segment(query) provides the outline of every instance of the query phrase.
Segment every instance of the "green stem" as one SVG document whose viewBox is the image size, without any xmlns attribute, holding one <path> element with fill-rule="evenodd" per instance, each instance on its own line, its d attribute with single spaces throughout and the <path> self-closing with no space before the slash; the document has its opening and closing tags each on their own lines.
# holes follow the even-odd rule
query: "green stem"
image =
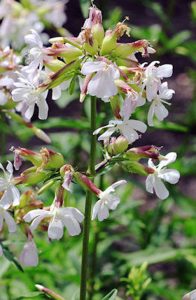
<svg viewBox="0 0 196 300">
<path fill-rule="evenodd" d="M 91 210 L 93 194 L 89 191 L 88 190 L 86 195 L 85 212 L 85 216 L 83 232 L 83 240 L 82 259 L 81 274 L 80 295 L 80 300 L 86 300 L 87 280 L 88 270 L 88 266 L 89 244 L 90 223 L 91 219 Z M 92 178 L 93 179 L 95 175 L 95 170 L 96 148 L 96 136 L 92 134 L 96 128 L 96 98 L 92 96 L 91 101 L 91 122 L 90 120 L 91 126 L 91 146 L 90 153 L 89 170 L 89 174 Z"/>
<path fill-rule="evenodd" d="M 93 232 L 94 232 L 93 238 L 92 253 L 92 258 L 90 272 L 90 279 L 89 296 L 89 300 L 92 300 L 94 295 L 95 289 L 95 278 L 97 270 L 97 251 L 98 245 L 100 238 L 100 230 L 99 225 L 96 221 L 94 224 L 94 228 Z M 101 190 L 104 190 L 104 175 L 101 175 L 100 178 L 100 183 L 99 185 Z"/>
</svg>

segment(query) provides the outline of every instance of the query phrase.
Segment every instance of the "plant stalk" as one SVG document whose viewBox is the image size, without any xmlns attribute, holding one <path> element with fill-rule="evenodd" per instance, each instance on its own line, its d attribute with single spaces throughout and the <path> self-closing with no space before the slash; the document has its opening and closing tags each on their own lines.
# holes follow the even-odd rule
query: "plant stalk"
<svg viewBox="0 0 196 300">
<path fill-rule="evenodd" d="M 81 273 L 80 294 L 80 300 L 86 300 L 87 290 L 88 267 L 89 243 L 90 226 L 91 216 L 91 210 L 93 194 L 89 191 L 87 191 L 86 196 L 85 211 L 85 215 L 83 233 L 83 239 L 82 260 Z M 90 119 L 91 127 L 91 133 L 90 131 L 91 138 L 91 142 L 90 155 L 89 166 L 88 171 L 91 178 L 93 181 L 95 174 L 95 170 L 96 148 L 96 136 L 92 134 L 95 131 L 96 127 L 96 97 L 91 97 L 91 121 Z"/>
</svg>

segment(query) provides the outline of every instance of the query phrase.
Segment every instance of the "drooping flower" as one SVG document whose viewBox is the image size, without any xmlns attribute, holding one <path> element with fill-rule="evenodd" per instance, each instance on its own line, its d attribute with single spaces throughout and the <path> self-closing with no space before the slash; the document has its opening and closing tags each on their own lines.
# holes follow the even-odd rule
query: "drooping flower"
<svg viewBox="0 0 196 300">
<path fill-rule="evenodd" d="M 103 220 L 108 218 L 109 214 L 109 210 L 115 210 L 118 205 L 120 202 L 120 197 L 115 194 L 114 193 L 116 188 L 121 185 L 125 184 L 127 182 L 124 180 L 120 180 L 108 187 L 105 191 L 101 191 L 98 195 L 99 200 L 96 203 L 93 208 L 92 216 L 92 220 L 93 220 L 97 217 L 99 221 L 103 221 Z"/>
<path fill-rule="evenodd" d="M 177 156 L 175 152 L 171 152 L 164 156 L 164 157 L 156 167 L 151 159 L 149 159 L 148 163 L 148 167 L 154 171 L 153 173 L 148 175 L 146 181 L 146 189 L 149 193 L 153 193 L 155 191 L 156 195 L 161 199 L 166 199 L 169 195 L 169 193 L 167 189 L 162 181 L 164 181 L 168 182 L 172 184 L 176 184 L 179 180 L 180 176 L 180 174 L 177 170 L 173 169 L 167 169 L 166 166 L 175 161 Z"/>
<path fill-rule="evenodd" d="M 48 233 L 48 237 L 53 240 L 54 239 L 58 240 L 62 238 L 63 234 L 63 228 L 66 227 L 70 236 L 72 236 L 79 235 L 81 231 L 80 224 L 83 221 L 84 217 L 82 213 L 77 209 L 72 207 L 64 207 L 58 208 L 53 205 L 52 204 L 50 211 L 43 210 L 41 209 L 33 210 L 27 213 L 24 217 L 25 222 L 32 222 L 30 226 L 30 228 L 32 231 L 36 229 L 39 225 L 41 221 L 47 218 L 49 220 Z"/>
<path fill-rule="evenodd" d="M 90 81 L 89 81 L 87 89 L 87 93 L 92 96 L 95 96 L 105 101 L 108 101 L 108 98 L 117 94 L 118 90 L 115 84 L 115 80 L 119 78 L 120 77 L 120 73 L 116 66 L 114 64 L 110 63 L 110 64 L 103 61 L 89 61 L 84 63 L 82 67 L 81 72 L 83 75 L 87 75 L 94 74 Z"/>
<path fill-rule="evenodd" d="M 157 93 L 158 90 L 161 83 L 161 79 L 171 77 L 173 72 L 173 67 L 171 64 L 167 64 L 157 67 L 154 65 L 159 63 L 159 61 L 153 61 L 147 66 L 144 73 L 143 88 L 146 88 L 146 96 L 148 101 L 151 101 L 156 97 Z"/>
<path fill-rule="evenodd" d="M 0 204 L 4 206 L 3 207 L 7 209 L 8 208 L 12 205 L 14 206 L 19 205 L 20 199 L 20 195 L 19 191 L 12 182 L 13 176 L 13 167 L 11 162 L 8 162 L 6 169 L 6 171 L 4 168 L 2 164 L 0 164 L 0 168 L 3 172 L 4 173 L 4 177 L 0 177 L 0 192 L 3 192 L 3 195 L 0 200 Z"/>
<path fill-rule="evenodd" d="M 38 88 L 39 84 L 43 81 L 43 77 L 45 77 L 45 73 L 41 72 L 37 72 L 37 74 L 33 76 L 31 76 L 32 74 L 24 72 L 19 73 L 18 81 L 14 83 L 16 87 L 12 92 L 13 101 L 21 103 L 18 107 L 18 110 L 21 111 L 23 116 L 28 120 L 30 120 L 33 115 L 35 107 L 35 103 L 37 105 L 39 110 L 39 114 L 38 115 L 40 119 L 46 119 L 48 115 L 48 105 L 46 101 L 46 96 L 47 98 L 48 91 L 45 91 L 41 92 Z"/>
<path fill-rule="evenodd" d="M 168 111 L 164 105 L 162 104 L 171 105 L 165 100 L 170 100 L 175 92 L 174 90 L 170 89 L 168 89 L 168 84 L 169 83 L 165 82 L 161 84 L 159 88 L 159 93 L 152 101 L 148 114 L 148 122 L 149 126 L 153 126 L 153 121 L 154 115 L 156 116 L 158 120 L 162 121 L 164 119 L 168 116 Z"/>
<path fill-rule="evenodd" d="M 24 71 L 30 73 L 36 71 L 39 67 L 39 70 L 41 70 L 43 66 L 44 60 L 47 57 L 45 53 L 44 52 L 43 43 L 40 36 L 39 35 L 35 30 L 31 29 L 30 32 L 32 32 L 24 37 L 26 44 L 28 44 L 30 48 L 29 53 L 29 65 L 24 67 L 23 68 Z"/>
<path fill-rule="evenodd" d="M 35 242 L 34 243 L 33 239 L 29 239 L 24 245 L 24 246 L 19 258 L 20 263 L 25 266 L 32 266 L 30 267 L 37 266 L 38 264 L 39 259 L 38 256 L 38 251 Z"/>
<path fill-rule="evenodd" d="M 6 224 L 8 228 L 8 231 L 11 233 L 15 232 L 17 227 L 16 226 L 15 220 L 13 218 L 7 210 L 9 208 L 6 203 L 1 200 L 0 201 L 0 231 L 2 230 L 4 221 L 5 221 Z"/>
<path fill-rule="evenodd" d="M 145 104 L 145 99 L 138 93 L 132 91 L 128 91 L 126 95 L 125 99 L 123 103 L 122 110 L 121 108 L 120 114 L 123 118 L 128 120 L 133 112 L 134 112 L 136 108 Z"/>
</svg>

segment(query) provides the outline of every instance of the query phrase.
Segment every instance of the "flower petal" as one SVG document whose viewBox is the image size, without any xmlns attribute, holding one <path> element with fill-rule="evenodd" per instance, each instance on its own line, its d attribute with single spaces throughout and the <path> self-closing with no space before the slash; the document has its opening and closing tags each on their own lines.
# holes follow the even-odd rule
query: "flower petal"
<svg viewBox="0 0 196 300">
<path fill-rule="evenodd" d="M 154 176 L 154 189 L 156 194 L 161 200 L 166 199 L 169 195 L 169 193 L 163 182 L 156 176 Z"/>
<path fill-rule="evenodd" d="M 49 224 L 48 231 L 48 235 L 50 239 L 54 239 L 58 240 L 62 238 L 63 236 L 63 225 L 61 220 L 57 218 L 54 217 L 50 222 Z"/>
<path fill-rule="evenodd" d="M 8 227 L 8 231 L 11 233 L 15 232 L 17 228 L 16 229 L 16 225 L 15 221 L 11 215 L 6 211 L 4 211 L 4 218 L 6 223 Z"/>
<path fill-rule="evenodd" d="M 180 176 L 180 174 L 177 170 L 173 169 L 164 169 L 166 170 L 161 170 L 159 174 L 159 178 L 163 179 L 163 180 L 168 182 L 172 184 L 176 184 L 179 180 Z"/>
</svg>

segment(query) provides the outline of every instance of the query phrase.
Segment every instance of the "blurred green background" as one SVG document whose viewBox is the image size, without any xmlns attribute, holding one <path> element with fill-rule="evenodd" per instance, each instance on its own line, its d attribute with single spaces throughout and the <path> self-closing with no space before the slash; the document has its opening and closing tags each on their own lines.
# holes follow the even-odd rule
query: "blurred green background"
<svg viewBox="0 0 196 300">
<path fill-rule="evenodd" d="M 144 184 L 145 179 L 131 174 L 127 175 L 116 166 L 110 175 L 107 174 L 98 179 L 103 188 L 112 182 L 121 178 L 127 179 L 129 184 L 120 190 L 121 203 L 118 209 L 110 215 L 109 219 L 101 223 L 93 223 L 90 244 L 91 257 L 90 262 L 93 268 L 90 275 L 93 282 L 95 292 L 93 299 L 99 300 L 113 289 L 118 289 L 118 299 L 149 300 L 180 300 L 184 294 L 196 287 L 196 203 L 195 199 L 196 191 L 196 162 L 195 158 L 196 146 L 195 130 L 196 120 L 196 94 L 195 85 L 196 73 L 194 69 L 196 44 L 194 40 L 194 30 L 196 22 L 196 1 L 170 0 L 155 1 L 151 0 L 130 0 L 98 1 L 94 3 L 103 11 L 104 23 L 106 28 L 111 27 L 128 16 L 131 29 L 131 41 L 139 39 L 148 39 L 158 52 L 147 60 L 160 60 L 161 64 L 170 63 L 174 65 L 174 75 L 169 81 L 169 87 L 174 89 L 176 93 L 173 98 L 169 118 L 148 131 L 136 145 L 153 144 L 157 146 L 163 146 L 162 153 L 177 151 L 178 159 L 173 166 L 180 171 L 181 177 L 179 185 L 170 187 L 170 197 L 160 203 L 157 198 L 146 193 Z M 33 299 L 47 299 L 36 291 L 35 284 L 41 284 L 56 291 L 66 299 L 72 300 L 77 299 L 80 277 L 81 243 L 82 236 L 69 238 L 65 233 L 63 240 L 50 243 L 44 233 L 36 233 L 35 238 L 40 254 L 40 265 L 35 268 L 27 268 L 22 272 L 11 262 L 5 258 L 0 258 L 0 300 Z M 48 132 L 52 140 L 51 148 L 62 153 L 69 162 L 83 170 L 87 164 L 89 148 L 88 138 L 89 110 L 89 103 L 88 98 L 82 106 L 78 101 L 78 91 L 71 95 L 64 92 L 58 103 L 50 102 L 50 118 L 44 122 L 34 120 L 37 125 Z M 13 122 L 11 129 L 5 126 L 6 138 L 1 147 L 1 162 L 13 157 L 8 151 L 11 145 L 39 149 L 41 145 L 38 140 L 30 135 L 30 131 L 21 127 Z M 83 0 L 70 0 L 66 10 L 68 21 L 65 26 L 72 34 L 78 34 L 88 11 L 89 1 Z M 20 253 L 25 237 L 18 231 L 14 236 L 10 234 L 8 246 L 15 254 Z M 85 194 L 79 188 L 75 187 L 72 203 L 83 210 Z M 108 114 L 108 108 L 100 104 L 99 108 L 102 112 L 97 120 L 97 126 L 104 123 Z M 42 196 L 43 203 L 50 204 L 53 199 L 53 190 Z M 141 112 L 140 118 L 146 119 L 145 112 Z M 148 264 L 146 269 L 144 263 Z"/>
</svg>

